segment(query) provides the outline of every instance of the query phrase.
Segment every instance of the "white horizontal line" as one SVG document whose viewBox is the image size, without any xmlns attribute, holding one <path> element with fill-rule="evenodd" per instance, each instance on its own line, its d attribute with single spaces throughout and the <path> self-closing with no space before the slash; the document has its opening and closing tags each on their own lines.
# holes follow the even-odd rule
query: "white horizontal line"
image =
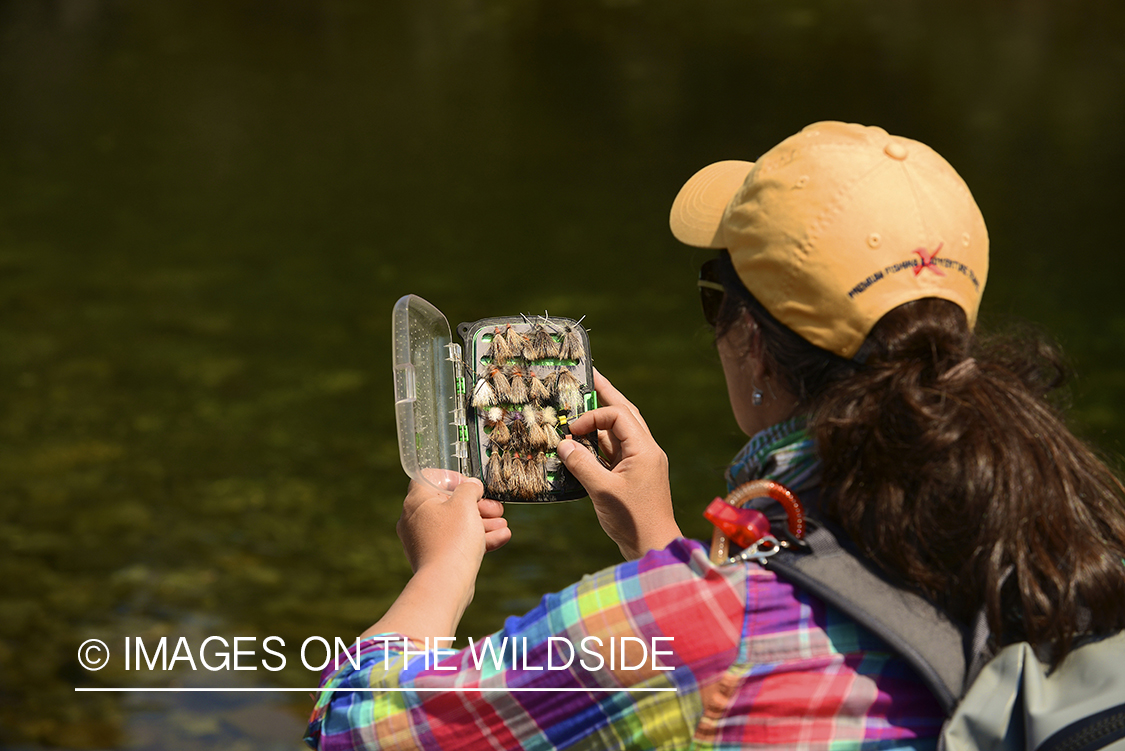
<svg viewBox="0 0 1125 751">
<path fill-rule="evenodd" d="M 188 687 L 183 688 L 173 687 L 76 687 L 75 692 L 309 692 L 313 693 L 326 692 L 413 692 L 417 693 L 436 692 L 468 693 L 505 692 L 511 693 L 520 692 L 675 692 L 677 688 L 646 688 L 634 687 L 612 688 L 554 688 L 528 687 L 522 688 L 492 687 L 414 688 L 270 688 L 244 687 L 218 687 L 210 688 Z"/>
</svg>

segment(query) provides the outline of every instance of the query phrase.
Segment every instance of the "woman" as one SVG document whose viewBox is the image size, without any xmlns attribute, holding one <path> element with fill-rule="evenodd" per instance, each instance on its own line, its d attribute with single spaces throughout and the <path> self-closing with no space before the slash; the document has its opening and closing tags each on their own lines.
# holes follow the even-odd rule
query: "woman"
<svg viewBox="0 0 1125 751">
<path fill-rule="evenodd" d="M 966 623 L 983 610 L 997 646 L 1026 640 L 1057 663 L 1082 636 L 1125 628 L 1125 523 L 1121 483 L 1065 427 L 1042 397 L 1059 379 L 1055 353 L 1041 345 L 980 345 L 972 332 L 987 271 L 987 234 L 969 190 L 949 165 L 925 145 L 862 126 L 821 122 L 784 141 L 756 162 L 720 162 L 699 172 L 683 187 L 672 209 L 672 232 L 688 245 L 722 249 L 701 271 L 700 286 L 740 428 L 752 438 L 728 470 L 731 486 L 762 476 L 782 482 L 801 498 L 811 515 L 838 524 L 880 568 Z M 511 618 L 491 642 L 513 650 L 497 663 L 477 644 L 458 653 L 422 654 L 424 637 L 451 636 L 470 599 L 482 555 L 510 538 L 499 504 L 482 498 L 481 484 L 469 480 L 448 497 L 412 485 L 398 529 L 415 574 L 391 609 L 366 633 L 359 664 L 328 670 L 307 741 L 322 748 L 717 748 L 757 746 L 932 748 L 945 716 L 916 674 L 871 633 L 754 562 L 714 566 L 704 545 L 683 539 L 672 514 L 666 460 L 634 406 L 598 374 L 599 408 L 571 422 L 576 435 L 597 430 L 610 470 L 566 440 L 558 454 L 589 492 L 603 529 L 617 542 L 628 561 L 550 596 L 523 618 Z M 413 689 L 408 692 L 348 692 L 369 687 Z M 586 660 L 561 665 L 578 644 Z"/>
</svg>

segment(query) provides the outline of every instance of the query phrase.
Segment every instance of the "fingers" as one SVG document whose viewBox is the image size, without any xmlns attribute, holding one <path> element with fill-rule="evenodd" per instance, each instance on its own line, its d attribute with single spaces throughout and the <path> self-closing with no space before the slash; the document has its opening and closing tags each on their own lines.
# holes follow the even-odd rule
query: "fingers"
<svg viewBox="0 0 1125 751">
<path fill-rule="evenodd" d="M 444 503 L 449 501 L 466 502 L 470 499 L 477 502 L 483 497 L 484 489 L 483 484 L 479 479 L 467 477 L 457 485 L 452 495 L 448 495 L 439 491 L 428 485 L 412 480 L 408 487 L 408 492 L 404 502 L 404 516 L 409 516 L 425 503 L 433 502 Z"/>
<path fill-rule="evenodd" d="M 598 492 L 608 483 L 612 483 L 614 479 L 611 472 L 603 467 L 594 454 L 569 437 L 560 442 L 556 450 L 558 456 L 570 472 L 586 490 L 592 496 Z"/>
<path fill-rule="evenodd" d="M 481 520 L 483 527 L 486 533 L 507 527 L 508 525 L 507 520 L 502 518 L 489 518 Z"/>
<path fill-rule="evenodd" d="M 505 519 L 484 519 L 484 523 L 486 551 L 490 552 L 501 547 L 509 541 L 512 536 L 512 532 Z"/>
<path fill-rule="evenodd" d="M 505 508 L 501 502 L 490 499 L 483 499 L 477 502 L 478 511 L 483 519 L 498 518 L 503 516 Z"/>
<path fill-rule="evenodd" d="M 603 430 L 611 434 L 607 439 L 614 455 L 630 454 L 631 447 L 653 439 L 647 429 L 634 413 L 624 406 L 617 405 L 604 407 L 585 412 L 569 423 L 572 434 L 584 435 L 595 430 Z"/>
<path fill-rule="evenodd" d="M 512 534 L 510 529 L 507 527 L 491 532 L 485 534 L 485 538 L 486 552 L 491 552 L 502 547 L 510 541 Z"/>
<path fill-rule="evenodd" d="M 478 502 L 483 498 L 484 488 L 482 481 L 473 477 L 466 477 L 455 489 L 450 499 L 457 502 Z"/>
<path fill-rule="evenodd" d="M 613 433 L 608 431 L 598 431 L 598 444 L 602 454 L 613 464 L 618 460 L 621 450 L 621 443 Z"/>
<path fill-rule="evenodd" d="M 490 552 L 504 546 L 511 538 L 512 532 L 508 525 L 507 520 L 502 517 L 504 510 L 504 505 L 497 501 L 489 499 L 483 499 L 477 503 L 478 509 L 482 519 L 485 536 L 486 551 Z"/>
</svg>

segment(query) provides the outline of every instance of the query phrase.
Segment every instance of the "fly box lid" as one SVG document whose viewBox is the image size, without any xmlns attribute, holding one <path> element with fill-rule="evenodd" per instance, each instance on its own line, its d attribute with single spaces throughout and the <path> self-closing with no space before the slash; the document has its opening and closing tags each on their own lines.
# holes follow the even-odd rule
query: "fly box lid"
<svg viewBox="0 0 1125 751">
<path fill-rule="evenodd" d="M 574 417 L 597 406 L 587 332 L 573 319 L 547 316 L 491 317 L 457 326 L 463 345 L 453 341 L 447 319 L 437 308 L 418 296 L 406 295 L 395 304 L 393 318 L 394 376 L 400 458 L 407 475 L 448 494 L 466 477 L 476 477 L 485 484 L 485 496 L 506 502 L 535 503 L 571 500 L 586 496 L 585 490 L 564 467 L 555 450 Z M 592 441 L 581 436 L 578 440 L 595 451 Z"/>
<path fill-rule="evenodd" d="M 403 468 L 410 477 L 449 494 L 461 481 L 467 449 L 458 425 L 464 423 L 464 417 L 457 415 L 465 384 L 457 366 L 461 361 L 461 346 L 453 342 L 448 322 L 443 314 L 429 302 L 415 295 L 406 295 L 395 303 L 392 318 L 393 368 L 395 409 L 400 457 Z"/>
</svg>

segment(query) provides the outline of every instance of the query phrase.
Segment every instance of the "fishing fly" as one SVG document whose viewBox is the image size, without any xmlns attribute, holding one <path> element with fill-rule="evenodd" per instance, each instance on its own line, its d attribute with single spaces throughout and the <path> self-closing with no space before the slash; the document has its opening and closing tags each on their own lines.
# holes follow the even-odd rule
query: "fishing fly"
<svg viewBox="0 0 1125 751">
<path fill-rule="evenodd" d="M 583 339 L 579 332 L 585 333 L 580 326 L 581 322 L 586 317 L 584 316 L 576 322 L 565 323 L 561 325 L 560 332 L 559 352 L 558 357 L 563 360 L 580 360 L 586 357 Z"/>
</svg>

